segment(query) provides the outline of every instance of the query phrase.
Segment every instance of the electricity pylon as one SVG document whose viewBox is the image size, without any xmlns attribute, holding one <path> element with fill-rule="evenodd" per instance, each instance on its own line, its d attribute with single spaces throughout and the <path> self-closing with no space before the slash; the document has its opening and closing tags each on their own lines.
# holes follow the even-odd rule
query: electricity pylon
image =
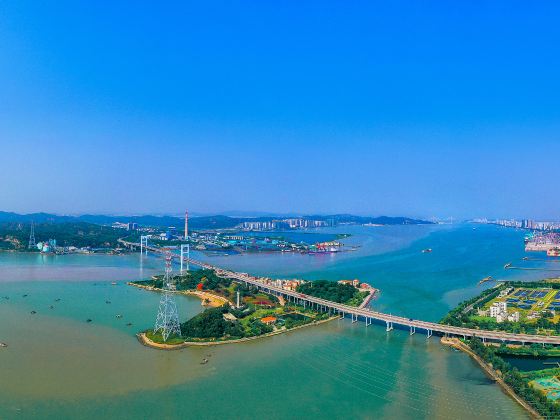
<svg viewBox="0 0 560 420">
<path fill-rule="evenodd" d="M 160 300 L 159 307 L 154 330 L 155 334 L 160 331 L 165 342 L 171 334 L 181 336 L 178 311 L 173 293 L 176 288 L 170 276 L 171 271 L 171 263 L 172 257 L 170 252 L 167 252 L 165 258 L 166 262 L 165 275 L 163 281 L 163 292 Z"/>
</svg>

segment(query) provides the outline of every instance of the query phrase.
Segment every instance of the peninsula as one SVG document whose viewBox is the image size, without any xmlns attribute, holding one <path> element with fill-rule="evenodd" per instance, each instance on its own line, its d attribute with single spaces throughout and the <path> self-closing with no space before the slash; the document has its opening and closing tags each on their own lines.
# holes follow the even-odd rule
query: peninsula
<svg viewBox="0 0 560 420">
<path fill-rule="evenodd" d="M 181 336 L 170 336 L 165 341 L 161 335 L 150 329 L 139 334 L 139 338 L 142 343 L 155 348 L 173 349 L 193 345 L 211 345 L 240 342 L 282 333 L 309 325 L 314 325 L 337 317 L 333 312 L 310 306 L 302 302 L 291 301 L 259 289 L 252 285 L 217 275 L 214 270 L 200 269 L 173 276 L 172 280 L 175 286 L 175 293 L 192 294 L 201 298 L 203 306 L 211 306 L 180 325 L 181 329 Z M 313 293 L 317 296 L 327 296 L 335 302 L 359 307 L 371 294 L 371 288 L 365 290 L 355 286 L 360 285 L 358 280 L 337 282 L 321 281 L 283 280 L 284 284 L 298 291 Z M 131 282 L 130 285 L 154 291 L 163 291 L 163 276 L 154 276 L 151 280 Z"/>
</svg>

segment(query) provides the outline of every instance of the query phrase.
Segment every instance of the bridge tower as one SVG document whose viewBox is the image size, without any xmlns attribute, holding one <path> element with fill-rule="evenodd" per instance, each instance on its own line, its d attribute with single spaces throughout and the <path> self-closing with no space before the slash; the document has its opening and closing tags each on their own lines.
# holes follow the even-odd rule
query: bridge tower
<svg viewBox="0 0 560 420">
<path fill-rule="evenodd" d="M 36 243 L 34 231 L 34 223 L 35 222 L 31 221 L 31 227 L 29 241 L 28 245 L 28 249 L 31 249 L 36 247 Z"/>
<path fill-rule="evenodd" d="M 190 245 L 188 244 L 181 244 L 180 247 L 180 269 L 181 275 L 183 272 L 183 261 L 185 253 L 184 250 L 186 249 L 187 262 L 186 265 L 186 270 L 189 271 L 189 263 L 188 259 L 190 258 Z"/>
<path fill-rule="evenodd" d="M 179 336 L 181 335 L 178 312 L 177 306 L 172 292 L 177 289 L 170 275 L 172 270 L 171 267 L 172 255 L 168 250 L 165 256 L 165 274 L 163 282 L 163 292 L 160 300 L 158 312 L 154 329 L 154 333 L 161 332 L 164 341 L 166 341 L 171 334 Z"/>
<path fill-rule="evenodd" d="M 148 252 L 147 246 L 148 248 L 148 236 L 141 236 L 140 239 L 140 248 L 141 256 L 143 253 L 145 248 L 145 252 L 146 256 Z"/>
</svg>

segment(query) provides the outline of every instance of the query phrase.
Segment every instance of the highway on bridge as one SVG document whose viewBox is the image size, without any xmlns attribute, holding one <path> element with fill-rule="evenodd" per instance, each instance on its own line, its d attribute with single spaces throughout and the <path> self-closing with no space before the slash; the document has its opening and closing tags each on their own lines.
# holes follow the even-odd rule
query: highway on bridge
<svg viewBox="0 0 560 420">
<path fill-rule="evenodd" d="M 364 308 L 359 308 L 338 303 L 303 294 L 265 283 L 262 278 L 221 268 L 208 263 L 187 257 L 183 257 L 184 262 L 207 269 L 215 270 L 219 276 L 235 279 L 255 286 L 269 293 L 284 297 L 288 300 L 305 305 L 310 305 L 319 310 L 330 311 L 345 316 L 351 316 L 353 322 L 364 320 L 367 326 L 371 325 L 372 321 L 385 322 L 387 331 L 393 330 L 393 324 L 409 328 L 411 334 L 415 333 L 417 329 L 426 332 L 429 338 L 433 333 L 462 337 L 477 337 L 483 340 L 502 341 L 502 342 L 531 343 L 560 345 L 560 336 L 552 336 L 521 334 L 466 328 L 413 319 L 379 312 Z M 151 246 L 143 246 L 148 250 L 160 254 L 165 253 L 164 249 Z M 120 240 L 122 245 L 140 247 L 140 244 Z M 180 255 L 172 254 L 173 258 L 180 259 Z"/>
</svg>

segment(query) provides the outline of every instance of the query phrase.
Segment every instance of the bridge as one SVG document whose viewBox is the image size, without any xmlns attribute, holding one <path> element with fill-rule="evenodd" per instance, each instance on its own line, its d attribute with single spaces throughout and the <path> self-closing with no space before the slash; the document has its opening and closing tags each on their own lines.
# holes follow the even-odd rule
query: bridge
<svg viewBox="0 0 560 420">
<path fill-rule="evenodd" d="M 351 316 L 352 322 L 363 321 L 367 327 L 375 321 L 386 324 L 386 331 L 392 331 L 395 325 L 409 329 L 411 335 L 419 331 L 426 333 L 428 338 L 435 334 L 468 338 L 476 337 L 484 341 L 488 340 L 493 341 L 525 344 L 530 343 L 560 345 L 560 336 L 552 336 L 521 334 L 466 328 L 413 319 L 375 311 L 368 308 L 359 308 L 330 301 L 267 284 L 262 278 L 221 268 L 205 262 L 199 261 L 189 257 L 183 257 L 183 261 L 202 268 L 214 270 L 218 276 L 235 279 L 248 285 L 252 285 L 267 293 L 282 297 L 288 301 L 332 314 L 338 314 L 342 317 Z M 163 249 L 151 246 L 143 245 L 146 250 L 161 254 L 165 252 Z M 128 242 L 121 239 L 119 242 L 128 247 L 140 247 L 139 243 Z M 180 259 L 179 255 L 173 254 L 173 258 Z"/>
</svg>

